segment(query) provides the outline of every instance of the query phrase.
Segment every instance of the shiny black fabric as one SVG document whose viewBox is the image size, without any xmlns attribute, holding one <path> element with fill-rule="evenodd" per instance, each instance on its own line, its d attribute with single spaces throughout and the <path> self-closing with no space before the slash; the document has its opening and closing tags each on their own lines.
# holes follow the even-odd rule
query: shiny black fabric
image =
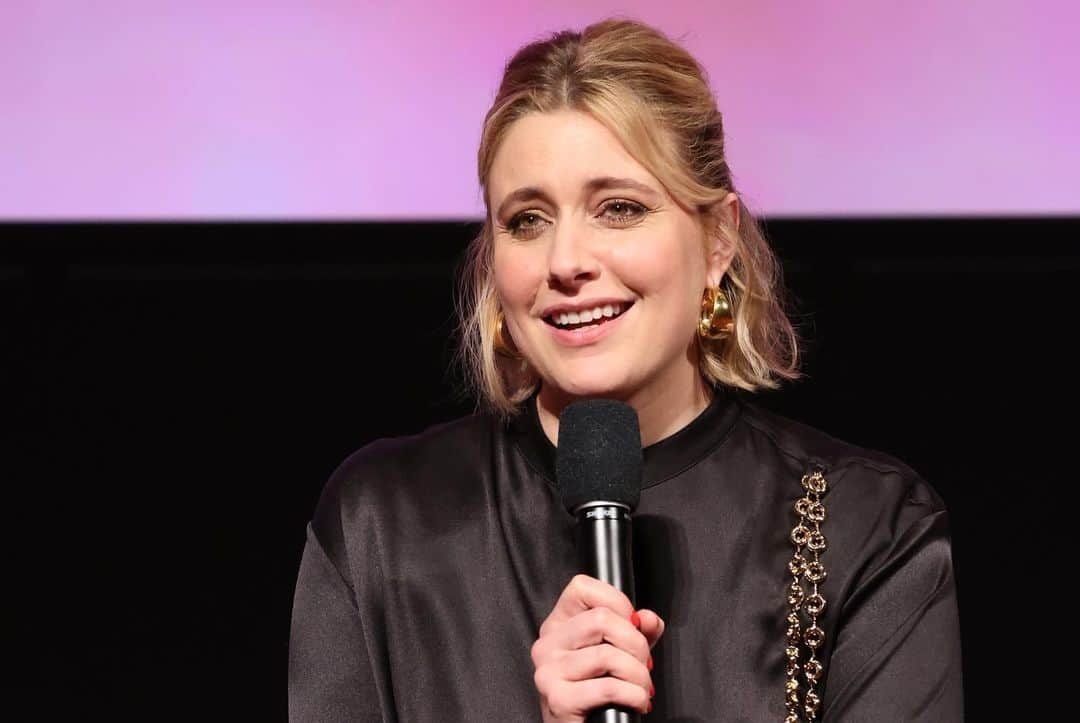
<svg viewBox="0 0 1080 723">
<path fill-rule="evenodd" d="M 826 494 L 825 615 L 823 721 L 958 721 L 962 719 L 960 640 L 946 511 L 936 492 L 906 465 L 888 455 L 850 445 L 757 406 L 743 396 L 720 390 L 708 408 L 681 431 L 645 449 L 644 487 L 633 523 L 638 605 L 656 610 L 669 624 L 654 652 L 656 696 L 651 721 L 783 721 L 784 715 L 786 596 L 795 500 L 803 494 L 799 479 L 814 463 L 823 466 L 831 490 Z M 350 456 L 331 477 L 317 506 L 297 580 L 290 643 L 289 704 L 291 721 L 540 721 L 529 649 L 563 587 L 576 572 L 571 520 L 554 489 L 555 449 L 539 426 L 534 401 L 508 426 L 480 414 L 431 428 L 420 435 L 376 441 Z"/>
</svg>

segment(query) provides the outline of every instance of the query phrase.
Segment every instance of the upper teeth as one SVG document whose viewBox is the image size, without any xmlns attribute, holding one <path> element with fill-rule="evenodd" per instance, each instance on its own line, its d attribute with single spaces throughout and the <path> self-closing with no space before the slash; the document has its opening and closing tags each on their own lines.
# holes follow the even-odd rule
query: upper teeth
<svg viewBox="0 0 1080 723">
<path fill-rule="evenodd" d="M 563 325 L 590 322 L 601 317 L 611 317 L 619 315 L 624 310 L 621 304 L 608 305 L 600 306 L 590 310 L 583 310 L 579 312 L 564 312 L 553 314 L 551 317 L 556 324 Z"/>
</svg>

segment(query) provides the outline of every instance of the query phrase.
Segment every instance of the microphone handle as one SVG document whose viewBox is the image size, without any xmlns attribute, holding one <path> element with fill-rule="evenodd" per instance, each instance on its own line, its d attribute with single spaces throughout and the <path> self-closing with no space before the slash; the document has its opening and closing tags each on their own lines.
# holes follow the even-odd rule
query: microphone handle
<svg viewBox="0 0 1080 723">
<path fill-rule="evenodd" d="M 582 570 L 587 574 L 610 584 L 624 593 L 636 607 L 631 546 L 631 519 L 628 508 L 621 504 L 602 502 L 587 503 L 577 509 L 576 541 Z M 607 706 L 590 711 L 586 718 L 586 723 L 640 723 L 641 717 L 637 711 L 619 706 Z"/>
</svg>

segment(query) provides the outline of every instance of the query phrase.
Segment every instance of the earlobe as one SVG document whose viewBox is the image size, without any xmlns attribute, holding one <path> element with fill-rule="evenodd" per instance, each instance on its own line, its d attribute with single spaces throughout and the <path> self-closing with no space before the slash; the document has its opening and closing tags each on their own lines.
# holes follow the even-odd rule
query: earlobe
<svg viewBox="0 0 1080 723">
<path fill-rule="evenodd" d="M 726 244 L 717 250 L 708 258 L 708 282 L 710 286 L 714 288 L 719 287 L 731 264 L 734 254 L 731 246 Z"/>
</svg>

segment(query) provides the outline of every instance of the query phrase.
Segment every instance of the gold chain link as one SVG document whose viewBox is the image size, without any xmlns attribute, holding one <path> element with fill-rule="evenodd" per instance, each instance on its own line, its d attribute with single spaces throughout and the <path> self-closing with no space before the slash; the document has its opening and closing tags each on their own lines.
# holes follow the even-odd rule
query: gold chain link
<svg viewBox="0 0 1080 723">
<path fill-rule="evenodd" d="M 816 651 L 824 643 L 825 633 L 818 625 L 818 618 L 823 614 L 826 602 L 818 587 L 825 580 L 826 571 L 820 557 L 827 544 L 820 527 L 825 518 L 825 508 L 821 500 L 829 488 L 822 470 L 814 469 L 803 476 L 801 482 L 806 494 L 793 505 L 799 520 L 789 536 L 796 549 L 787 568 L 793 577 L 788 589 L 788 607 L 786 642 L 787 677 L 785 685 L 786 723 L 796 723 L 803 720 L 815 720 L 819 713 L 821 701 L 816 689 L 823 671 L 822 665 L 816 657 Z M 801 667 L 807 682 L 807 690 L 804 696 L 800 696 L 799 672 Z M 809 656 L 805 663 L 800 665 L 801 650 L 804 645 L 809 651 Z M 808 596 L 801 584 L 804 578 L 813 588 Z M 808 624 L 804 630 L 800 613 L 805 614 Z"/>
</svg>

